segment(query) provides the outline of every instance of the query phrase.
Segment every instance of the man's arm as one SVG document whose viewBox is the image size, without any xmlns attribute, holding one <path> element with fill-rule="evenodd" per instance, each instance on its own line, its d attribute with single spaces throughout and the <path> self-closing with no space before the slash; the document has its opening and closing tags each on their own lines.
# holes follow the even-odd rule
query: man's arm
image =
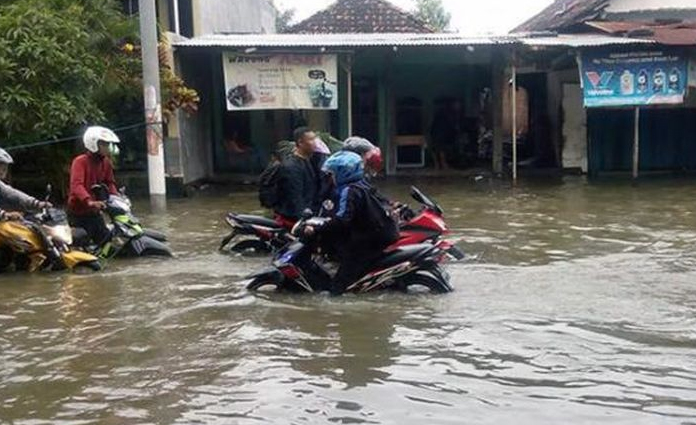
<svg viewBox="0 0 696 425">
<path fill-rule="evenodd" d="M 0 181 L 0 201 L 2 205 L 10 208 L 11 209 L 20 209 L 25 211 L 30 210 L 36 210 L 40 208 L 41 202 L 35 198 L 28 195 L 21 191 L 16 189 L 5 183 Z"/>
<path fill-rule="evenodd" d="M 334 232 L 348 227 L 355 216 L 356 206 L 359 201 L 359 191 L 346 187 L 341 190 L 338 199 L 337 212 L 321 229 L 322 232 Z"/>
<path fill-rule="evenodd" d="M 84 165 L 76 159 L 72 162 L 70 173 L 70 194 L 85 205 L 88 205 L 93 199 L 91 194 L 85 183 L 85 172 Z"/>
</svg>

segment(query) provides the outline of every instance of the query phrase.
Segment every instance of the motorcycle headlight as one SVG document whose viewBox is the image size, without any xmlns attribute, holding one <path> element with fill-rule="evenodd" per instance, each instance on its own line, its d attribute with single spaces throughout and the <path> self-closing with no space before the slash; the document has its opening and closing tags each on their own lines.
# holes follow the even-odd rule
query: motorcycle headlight
<svg viewBox="0 0 696 425">
<path fill-rule="evenodd" d="M 55 240 L 60 241 L 69 246 L 73 244 L 73 239 L 71 227 L 67 225 L 58 225 L 56 226 L 49 227 L 47 233 Z"/>
</svg>

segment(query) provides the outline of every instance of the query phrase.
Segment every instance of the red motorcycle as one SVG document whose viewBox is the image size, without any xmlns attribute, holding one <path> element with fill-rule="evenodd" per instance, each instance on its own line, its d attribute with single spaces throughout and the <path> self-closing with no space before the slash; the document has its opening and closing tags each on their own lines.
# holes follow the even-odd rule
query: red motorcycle
<svg viewBox="0 0 696 425">
<path fill-rule="evenodd" d="M 424 194 L 418 188 L 411 186 L 411 197 L 423 206 L 417 213 L 413 211 L 406 205 L 397 205 L 396 210 L 400 217 L 400 239 L 388 249 L 395 249 L 409 245 L 428 243 L 435 245 L 453 259 L 460 260 L 464 258 L 464 253 L 450 241 L 444 239 L 450 232 L 443 218 L 444 213 L 440 206 Z M 249 251 L 267 254 L 277 251 L 297 239 L 291 233 L 291 229 L 283 227 L 273 220 L 264 217 L 229 213 L 226 217 L 227 224 L 232 228 L 232 232 L 224 238 L 220 246 L 220 250 L 228 249 L 233 252 L 241 253 Z M 238 236 L 252 236 L 230 246 L 228 245 Z"/>
<path fill-rule="evenodd" d="M 400 239 L 389 248 L 394 249 L 405 246 L 423 243 L 431 243 L 435 245 L 450 257 L 456 260 L 461 260 L 466 256 L 463 252 L 451 242 L 442 238 L 450 234 L 450 232 L 443 218 L 444 212 L 440 206 L 424 194 L 417 187 L 411 186 L 411 197 L 423 206 L 418 213 L 414 213 L 408 206 L 402 205 L 397 207 L 397 211 L 401 217 L 400 230 Z"/>
</svg>

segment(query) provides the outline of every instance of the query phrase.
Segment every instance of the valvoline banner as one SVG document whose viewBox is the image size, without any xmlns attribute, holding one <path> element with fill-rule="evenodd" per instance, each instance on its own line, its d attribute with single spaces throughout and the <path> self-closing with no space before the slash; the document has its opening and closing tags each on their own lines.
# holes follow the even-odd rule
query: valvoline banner
<svg viewBox="0 0 696 425">
<path fill-rule="evenodd" d="M 336 55 L 262 54 L 249 55 L 227 52 L 223 54 L 225 82 L 225 95 L 228 110 L 295 109 L 338 109 L 338 90 L 337 83 L 338 61 Z"/>
<path fill-rule="evenodd" d="M 664 104 L 683 104 L 688 85 L 688 62 L 681 54 L 666 50 L 608 52 L 584 51 L 581 57 L 581 75 L 583 87 L 585 107 L 630 106 L 659 105 Z"/>
</svg>

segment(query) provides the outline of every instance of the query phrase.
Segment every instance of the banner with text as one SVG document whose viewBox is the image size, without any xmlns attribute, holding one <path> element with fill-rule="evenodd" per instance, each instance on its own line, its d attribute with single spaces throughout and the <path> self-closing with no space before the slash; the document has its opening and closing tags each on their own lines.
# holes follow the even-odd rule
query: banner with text
<svg viewBox="0 0 696 425">
<path fill-rule="evenodd" d="M 223 53 L 227 110 L 293 109 L 338 109 L 337 64 L 337 55 L 302 55 L 294 54 L 248 55 L 233 53 Z"/>
<path fill-rule="evenodd" d="M 638 106 L 683 103 L 688 83 L 688 62 L 682 54 L 661 50 L 634 51 L 610 53 L 604 52 L 600 53 L 590 51 L 582 53 L 581 75 L 583 86 L 585 107 L 628 106 Z"/>
</svg>

